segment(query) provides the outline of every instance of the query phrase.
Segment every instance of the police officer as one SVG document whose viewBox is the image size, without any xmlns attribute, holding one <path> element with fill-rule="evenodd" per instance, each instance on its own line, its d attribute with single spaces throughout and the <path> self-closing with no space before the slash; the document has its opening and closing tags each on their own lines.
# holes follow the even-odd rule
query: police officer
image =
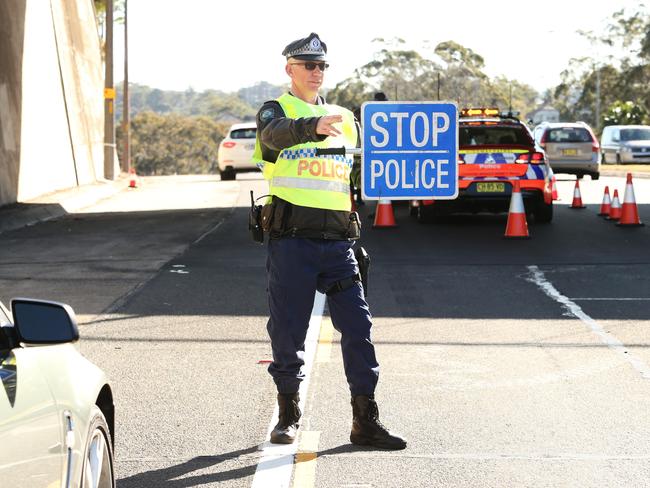
<svg viewBox="0 0 650 488">
<path fill-rule="evenodd" d="M 351 393 L 353 421 L 350 439 L 352 443 L 388 449 L 404 449 L 407 441 L 389 432 L 380 422 L 374 395 L 379 369 L 370 335 L 371 317 L 359 277 L 359 270 L 352 248 L 355 239 L 359 239 L 360 223 L 356 214 L 352 212 L 349 192 L 353 161 L 351 156 L 318 154 L 317 149 L 357 146 L 358 132 L 352 112 L 328 103 L 318 94 L 328 65 L 326 61 L 327 47 L 314 32 L 307 37 L 290 43 L 282 53 L 286 58 L 285 70 L 291 81 L 290 92 L 264 104 L 257 114 L 257 138 L 254 158 L 268 181 L 271 200 L 263 211 L 264 225 L 270 236 L 267 263 L 270 316 L 267 326 L 272 345 L 273 359 L 269 369 L 278 390 L 279 420 L 271 435 L 272 443 L 292 443 L 295 439 L 300 417 L 298 390 L 303 374 L 305 340 L 316 290 L 326 293 L 333 326 L 340 332 L 345 373 Z"/>
</svg>

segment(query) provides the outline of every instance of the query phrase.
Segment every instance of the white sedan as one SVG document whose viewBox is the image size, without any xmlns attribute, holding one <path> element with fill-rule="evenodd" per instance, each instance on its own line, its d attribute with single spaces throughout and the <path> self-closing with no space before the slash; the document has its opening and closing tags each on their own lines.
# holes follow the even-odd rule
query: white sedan
<svg viewBox="0 0 650 488">
<path fill-rule="evenodd" d="M 115 488 L 113 453 L 114 408 L 112 391 L 104 373 L 81 355 L 74 343 L 80 339 L 74 314 L 69 306 L 53 302 L 25 299 L 15 299 L 11 301 L 12 320 L 5 306 L 0 303 L 0 453 L 0 487 L 36 487 Z"/>
<path fill-rule="evenodd" d="M 256 123 L 241 123 L 232 125 L 227 135 L 221 142 L 218 151 L 218 165 L 221 175 L 221 180 L 234 180 L 238 171 L 254 171 L 259 169 L 252 159 L 255 146 L 256 136 Z"/>
</svg>

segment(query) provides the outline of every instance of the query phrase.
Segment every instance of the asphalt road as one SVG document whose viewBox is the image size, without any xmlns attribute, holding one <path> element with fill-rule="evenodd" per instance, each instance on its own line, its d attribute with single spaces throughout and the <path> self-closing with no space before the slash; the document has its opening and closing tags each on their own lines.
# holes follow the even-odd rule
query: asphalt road
<svg viewBox="0 0 650 488">
<path fill-rule="evenodd" d="M 560 196 L 553 224 L 529 224 L 531 240 L 504 241 L 505 215 L 460 216 L 435 225 L 420 225 L 408 216 L 405 205 L 394 205 L 398 229 L 371 229 L 373 203 L 359 209 L 366 224 L 361 242 L 372 255 L 369 301 L 374 318 L 373 338 L 382 370 L 377 394 L 382 422 L 410 440 L 406 451 L 390 452 L 357 448 L 348 443 L 351 415 L 338 338 L 327 317 L 313 321 L 315 336 L 298 451 L 271 450 L 264 442 L 274 409 L 274 387 L 265 369 L 271 352 L 266 333 L 265 249 L 250 241 L 245 228 L 249 189 L 261 195 L 265 188 L 258 175 L 248 175 L 232 183 L 209 178 L 145 179 L 136 191 L 126 191 L 66 218 L 0 234 L 0 299 L 23 295 L 71 302 L 82 318 L 80 349 L 112 378 L 117 408 L 116 464 L 119 487 L 288 486 L 345 487 L 615 487 L 648 486 L 650 473 L 650 227 L 621 228 L 596 216 L 604 185 L 618 188 L 622 196 L 625 180 L 616 176 L 580 182 L 586 210 L 569 209 L 574 180 L 559 181 Z M 637 178 L 635 188 L 641 219 L 650 223 L 650 180 Z"/>
</svg>

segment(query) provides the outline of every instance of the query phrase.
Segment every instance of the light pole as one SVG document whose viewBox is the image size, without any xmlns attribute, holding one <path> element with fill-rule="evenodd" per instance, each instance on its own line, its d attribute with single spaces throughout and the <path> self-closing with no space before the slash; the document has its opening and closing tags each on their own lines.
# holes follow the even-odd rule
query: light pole
<svg viewBox="0 0 650 488">
<path fill-rule="evenodd" d="M 130 113 L 129 92 L 128 69 L 128 0 L 124 0 L 124 71 L 123 94 L 123 125 L 124 147 L 122 170 L 127 173 L 129 173 L 131 166 L 130 129 Z"/>
<path fill-rule="evenodd" d="M 115 136 L 114 117 L 114 104 L 115 92 L 113 84 L 113 0 L 106 0 L 106 32 L 105 55 L 105 75 L 104 100 L 104 177 L 111 180 L 115 178 L 114 169 Z"/>
<path fill-rule="evenodd" d="M 595 126 L 597 131 L 601 130 L 600 129 L 600 122 L 601 100 L 600 102 L 601 80 L 600 67 L 596 67 L 596 90 L 595 111 L 596 115 Z"/>
</svg>

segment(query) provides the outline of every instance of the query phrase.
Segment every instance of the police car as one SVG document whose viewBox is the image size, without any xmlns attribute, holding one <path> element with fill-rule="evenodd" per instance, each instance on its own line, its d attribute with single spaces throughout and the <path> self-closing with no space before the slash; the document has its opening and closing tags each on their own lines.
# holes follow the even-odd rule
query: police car
<svg viewBox="0 0 650 488">
<path fill-rule="evenodd" d="M 536 143 L 527 126 L 511 113 L 501 113 L 497 108 L 473 108 L 461 110 L 458 124 L 459 138 L 458 185 L 460 191 L 456 200 L 426 200 L 417 202 L 412 211 L 420 222 L 426 223 L 435 221 L 440 216 L 463 212 L 475 213 L 484 211 L 496 213 L 508 212 L 514 180 L 519 180 L 526 212 L 533 215 L 536 222 L 548 223 L 553 218 L 552 173 L 544 152 Z"/>
</svg>

